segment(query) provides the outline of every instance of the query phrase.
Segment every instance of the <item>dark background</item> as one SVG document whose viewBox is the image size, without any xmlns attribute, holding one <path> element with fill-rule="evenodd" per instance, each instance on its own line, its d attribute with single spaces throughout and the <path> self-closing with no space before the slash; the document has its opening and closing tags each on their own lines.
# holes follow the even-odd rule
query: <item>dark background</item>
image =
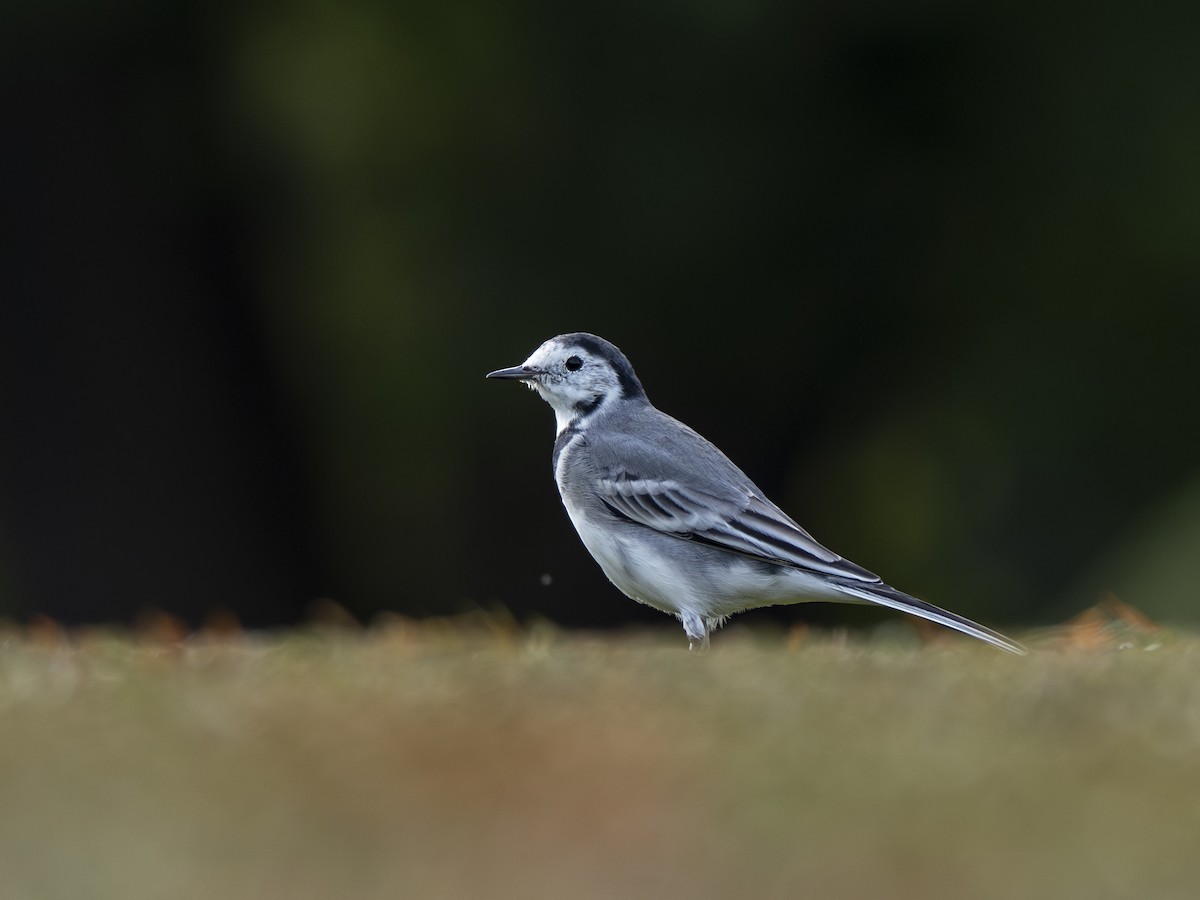
<svg viewBox="0 0 1200 900">
<path fill-rule="evenodd" d="M 1200 535 L 1196 336 L 1200 318 L 1200 34 L 1196 4 L 753 2 L 749 0 L 396 4 L 8 3 L 0 36 L 4 264 L 0 277 L 0 614 L 120 622 L 159 608 L 193 621 L 227 609 L 252 626 L 298 622 L 317 598 L 332 598 L 363 619 L 383 609 L 422 615 L 499 605 L 569 624 L 603 625 L 658 617 L 617 595 L 576 540 L 551 481 L 552 414 L 529 393 L 482 379 L 560 331 L 594 330 L 627 351 L 657 405 L 706 433 L 818 538 L 902 588 L 997 625 L 1052 622 L 1092 603 L 1103 589 L 1168 620 L 1196 620 L 1195 557 Z M 823 614 L 805 606 L 784 614 L 794 620 Z"/>
</svg>

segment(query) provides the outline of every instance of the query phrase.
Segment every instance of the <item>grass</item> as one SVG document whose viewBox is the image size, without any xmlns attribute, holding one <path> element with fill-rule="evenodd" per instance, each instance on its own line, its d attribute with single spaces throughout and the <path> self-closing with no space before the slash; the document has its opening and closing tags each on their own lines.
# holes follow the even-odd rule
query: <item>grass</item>
<svg viewBox="0 0 1200 900">
<path fill-rule="evenodd" d="M 196 638 L 180 644 L 98 632 L 62 638 L 13 632 L 0 639 L 0 896 L 14 900 L 187 898 L 489 898 L 730 897 L 1069 898 L 1192 897 L 1200 880 L 1200 639 L 1180 634 L 1087 649 L 1053 642 L 1020 659 L 958 639 L 925 647 L 726 631 L 706 656 L 689 655 L 675 631 L 602 637 L 510 628 L 400 623 L 367 631 Z"/>
</svg>

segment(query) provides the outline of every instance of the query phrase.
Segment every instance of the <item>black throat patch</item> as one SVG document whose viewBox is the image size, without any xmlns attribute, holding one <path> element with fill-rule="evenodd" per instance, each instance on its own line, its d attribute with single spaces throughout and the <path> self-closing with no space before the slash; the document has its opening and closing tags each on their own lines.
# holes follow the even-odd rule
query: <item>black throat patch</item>
<svg viewBox="0 0 1200 900">
<path fill-rule="evenodd" d="M 586 418 L 597 409 L 599 408 L 604 399 L 603 395 L 598 395 L 589 401 L 580 401 L 574 404 L 572 408 L 576 414 L 574 421 L 579 421 Z"/>
</svg>

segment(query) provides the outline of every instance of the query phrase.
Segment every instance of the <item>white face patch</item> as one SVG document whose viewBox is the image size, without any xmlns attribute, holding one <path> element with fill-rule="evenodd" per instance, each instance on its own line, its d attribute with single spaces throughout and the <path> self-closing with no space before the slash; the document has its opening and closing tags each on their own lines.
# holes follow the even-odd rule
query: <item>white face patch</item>
<svg viewBox="0 0 1200 900">
<path fill-rule="evenodd" d="M 522 364 L 541 373 L 526 384 L 536 390 L 555 412 L 557 429 L 560 434 L 585 411 L 594 411 L 610 397 L 619 394 L 619 381 L 610 364 L 577 346 L 572 346 L 551 338 L 543 344 Z M 568 368 L 568 360 L 578 360 L 581 364 L 575 368 Z"/>
</svg>

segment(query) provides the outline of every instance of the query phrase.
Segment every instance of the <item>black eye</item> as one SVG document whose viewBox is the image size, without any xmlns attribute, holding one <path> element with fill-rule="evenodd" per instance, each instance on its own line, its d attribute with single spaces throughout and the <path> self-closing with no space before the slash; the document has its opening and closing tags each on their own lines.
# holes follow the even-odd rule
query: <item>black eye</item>
<svg viewBox="0 0 1200 900">
<path fill-rule="evenodd" d="M 583 363 L 582 359 L 578 356 L 573 355 L 565 361 L 565 366 L 568 371 L 577 371 L 582 367 Z"/>
</svg>

